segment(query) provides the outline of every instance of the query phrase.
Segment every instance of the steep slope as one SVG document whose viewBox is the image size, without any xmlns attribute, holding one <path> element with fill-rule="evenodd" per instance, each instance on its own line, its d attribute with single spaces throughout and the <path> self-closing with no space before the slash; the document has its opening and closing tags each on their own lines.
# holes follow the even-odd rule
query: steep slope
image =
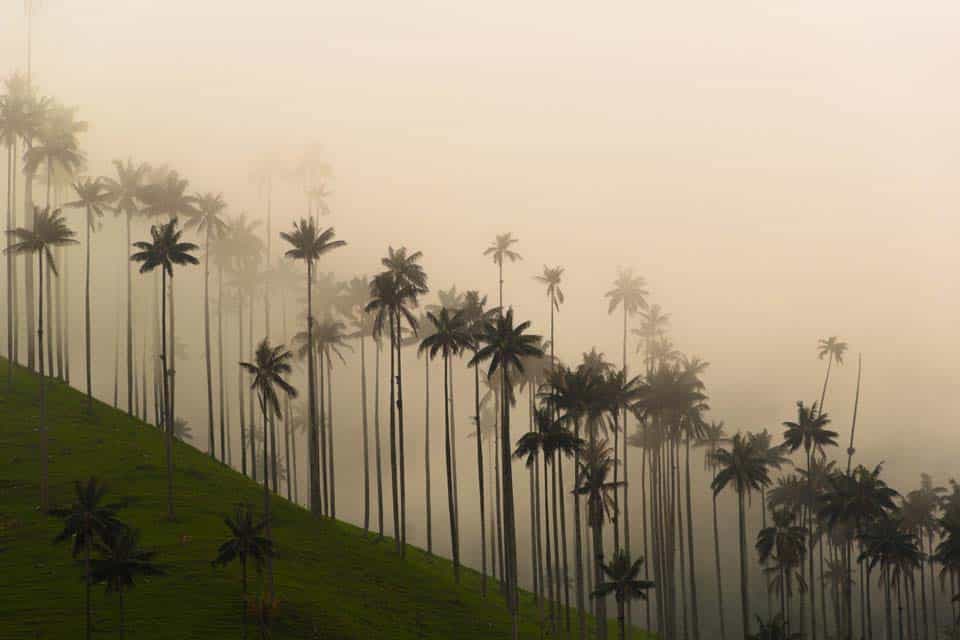
<svg viewBox="0 0 960 640">
<path fill-rule="evenodd" d="M 222 518 L 238 501 L 262 508 L 262 490 L 250 480 L 185 444 L 177 443 L 174 450 L 177 521 L 166 521 L 163 443 L 159 431 L 98 402 L 92 417 L 85 414 L 85 396 L 61 383 L 50 382 L 49 393 L 51 502 L 66 507 L 73 499 L 73 481 L 95 476 L 108 486 L 108 501 L 124 503 L 120 518 L 141 530 L 143 546 L 157 550 L 167 575 L 142 581 L 125 598 L 128 637 L 167 639 L 240 637 L 240 567 L 213 568 L 210 563 L 226 531 Z M 274 535 L 280 553 L 274 564 L 280 611 L 270 636 L 275 639 L 343 638 L 356 639 L 456 638 L 460 640 L 509 637 L 509 619 L 495 586 L 486 599 L 481 597 L 479 573 L 464 571 L 462 585 L 454 584 L 450 562 L 411 548 L 405 561 L 398 557 L 390 540 L 379 540 L 346 523 L 321 520 L 281 498 L 274 497 Z M 71 558 L 69 544 L 53 545 L 60 521 L 38 512 L 37 378 L 18 369 L 12 396 L 6 389 L 6 362 L 0 360 L 0 595 L 0 638 L 76 638 L 83 628 L 82 568 Z M 118 637 L 118 600 L 95 586 L 92 603 L 97 637 Z M 523 638 L 540 638 L 533 600 L 524 594 Z"/>
</svg>

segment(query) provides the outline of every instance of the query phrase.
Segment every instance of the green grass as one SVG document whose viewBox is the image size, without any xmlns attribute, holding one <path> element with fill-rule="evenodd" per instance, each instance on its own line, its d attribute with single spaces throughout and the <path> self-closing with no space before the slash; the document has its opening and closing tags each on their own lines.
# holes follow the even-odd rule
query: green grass
<svg viewBox="0 0 960 640">
<path fill-rule="evenodd" d="M 52 380 L 48 387 L 51 505 L 68 506 L 73 497 L 73 480 L 96 476 L 108 486 L 108 501 L 125 503 L 120 519 L 142 530 L 142 545 L 156 551 L 167 575 L 142 581 L 125 597 L 128 638 L 240 638 L 240 567 L 213 568 L 210 562 L 226 531 L 221 517 L 240 501 L 262 508 L 262 490 L 247 478 L 178 441 L 174 448 L 177 521 L 165 520 L 165 482 L 163 445 L 159 431 L 98 402 L 93 416 L 87 416 L 85 395 Z M 282 604 L 270 636 L 275 639 L 484 639 L 509 637 L 509 617 L 493 583 L 488 598 L 481 597 L 479 573 L 464 570 L 461 584 L 454 583 L 451 563 L 411 547 L 402 560 L 390 540 L 380 540 L 347 523 L 319 519 L 282 498 L 274 497 L 274 535 L 279 554 L 274 563 L 277 594 Z M 17 369 L 12 395 L 6 389 L 6 362 L 0 359 L 0 610 L 0 638 L 81 638 L 83 615 L 82 567 L 71 558 L 69 543 L 54 545 L 60 521 L 39 512 L 38 409 L 37 377 Z M 97 586 L 93 592 L 95 637 L 118 637 L 117 599 Z M 540 638 L 536 609 L 529 594 L 523 594 L 522 638 Z"/>
</svg>

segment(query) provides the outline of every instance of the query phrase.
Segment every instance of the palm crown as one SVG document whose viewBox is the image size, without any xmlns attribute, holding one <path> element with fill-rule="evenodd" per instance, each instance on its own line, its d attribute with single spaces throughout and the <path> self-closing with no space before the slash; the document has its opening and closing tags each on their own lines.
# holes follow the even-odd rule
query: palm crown
<svg viewBox="0 0 960 640">
<path fill-rule="evenodd" d="M 560 306 L 564 301 L 564 294 L 560 288 L 561 280 L 565 268 L 558 266 L 553 268 L 544 265 L 542 274 L 534 277 L 539 282 L 546 285 L 546 294 L 551 301 L 551 303 L 558 311 Z"/>
<path fill-rule="evenodd" d="M 604 295 L 609 299 L 608 313 L 612 313 L 622 304 L 627 314 L 632 315 L 647 307 L 646 296 L 650 294 L 646 289 L 646 280 L 641 276 L 637 276 L 629 269 L 622 269 L 619 273 L 612 289 Z"/>
<path fill-rule="evenodd" d="M 182 231 L 177 230 L 177 219 L 173 218 L 169 222 L 151 227 L 151 240 L 134 242 L 133 246 L 140 250 L 131 256 L 131 260 L 142 263 L 140 269 L 141 273 L 149 272 L 159 267 L 173 278 L 173 266 L 196 265 L 200 261 L 190 253 L 200 248 L 192 243 L 180 241 Z"/>
<path fill-rule="evenodd" d="M 114 159 L 113 164 L 117 178 L 103 178 L 103 183 L 110 196 L 115 212 L 124 212 L 130 214 L 136 212 L 139 206 L 146 175 L 149 170 L 149 166 L 145 164 L 135 164 L 132 159 L 128 159 L 124 162 Z"/>
<path fill-rule="evenodd" d="M 818 356 L 821 360 L 825 357 L 831 357 L 839 364 L 843 364 L 843 357 L 848 348 L 848 344 L 838 340 L 837 336 L 832 336 L 826 339 L 820 339 L 818 343 Z"/>
<path fill-rule="evenodd" d="M 505 258 L 512 262 L 522 259 L 521 255 L 509 248 L 518 242 L 518 239 L 514 238 L 511 233 L 497 235 L 495 241 L 484 251 L 483 255 L 487 256 L 491 256 L 495 264 L 502 265 Z"/>
<path fill-rule="evenodd" d="M 838 434 L 825 428 L 830 422 L 828 415 L 818 412 L 816 403 L 807 408 L 801 400 L 797 404 L 797 421 L 787 421 L 782 424 L 785 428 L 784 437 L 785 443 L 791 452 L 795 451 L 801 447 L 808 453 L 812 450 L 822 454 L 825 446 L 837 446 L 836 438 Z"/>
<path fill-rule="evenodd" d="M 105 209 L 109 210 L 113 196 L 102 179 L 85 178 L 72 184 L 78 199 L 63 205 L 68 208 L 86 209 L 89 225 L 92 230 L 96 228 L 96 222 L 98 218 L 102 218 Z"/>
<path fill-rule="evenodd" d="M 189 217 L 184 225 L 184 229 L 195 230 L 201 234 L 209 234 L 211 238 L 219 238 L 224 236 L 228 230 L 227 223 L 222 219 L 221 215 L 227 206 L 221 194 L 208 193 L 194 197 L 196 203 L 195 212 Z"/>
<path fill-rule="evenodd" d="M 290 232 L 281 232 L 280 236 L 293 247 L 286 252 L 286 257 L 306 261 L 311 263 L 316 261 L 321 256 L 335 249 L 346 245 L 345 241 L 334 239 L 336 234 L 332 227 L 320 231 L 312 219 L 302 219 L 294 224 L 294 230 Z"/>
<path fill-rule="evenodd" d="M 277 392 L 277 388 L 290 397 L 296 397 L 297 390 L 284 379 L 292 372 L 290 362 L 292 355 L 284 345 L 271 346 L 268 338 L 264 338 L 258 345 L 253 363 L 241 361 L 240 366 L 254 377 L 250 388 L 259 392 L 264 405 L 264 412 L 271 411 L 279 418 L 282 414 Z"/>
<path fill-rule="evenodd" d="M 59 209 L 52 210 L 48 207 L 41 209 L 35 206 L 34 211 L 35 215 L 33 229 L 19 228 L 7 231 L 16 241 L 5 250 L 13 254 L 42 253 L 54 274 L 58 273 L 52 250 L 53 247 L 73 244 L 77 242 L 74 238 L 75 233 L 67 226 Z"/>
<path fill-rule="evenodd" d="M 508 309 L 506 313 L 498 316 L 493 320 L 485 323 L 478 336 L 482 345 L 471 360 L 471 365 L 489 360 L 488 377 L 493 377 L 498 370 L 502 370 L 509 380 L 512 372 L 523 372 L 522 358 L 532 356 L 542 356 L 544 351 L 540 348 L 541 336 L 526 333 L 531 323 L 527 321 L 514 325 L 513 309 Z"/>
</svg>

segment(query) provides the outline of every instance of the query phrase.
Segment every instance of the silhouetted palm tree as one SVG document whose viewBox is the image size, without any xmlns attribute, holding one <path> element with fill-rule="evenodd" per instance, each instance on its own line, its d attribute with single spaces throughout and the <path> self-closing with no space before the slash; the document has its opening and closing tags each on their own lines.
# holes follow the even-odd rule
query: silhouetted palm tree
<svg viewBox="0 0 960 640">
<path fill-rule="evenodd" d="M 825 397 L 829 380 L 832 362 L 836 361 L 838 366 L 843 364 L 843 357 L 848 348 L 847 343 L 838 340 L 837 336 L 832 336 L 828 338 L 819 340 L 818 345 L 818 356 L 821 360 L 827 357 L 828 361 L 823 388 L 819 405 L 820 411 L 823 412 Z"/>
<path fill-rule="evenodd" d="M 257 570 L 260 571 L 267 560 L 275 555 L 273 542 L 262 534 L 268 525 L 267 519 L 256 521 L 255 513 L 249 505 L 237 504 L 233 517 L 225 516 L 224 521 L 230 531 L 228 539 L 219 547 L 216 558 L 212 561 L 214 566 L 225 566 L 236 560 L 240 560 L 242 579 L 242 613 L 243 637 L 247 637 L 247 608 L 246 604 L 247 588 L 247 561 L 253 561 Z"/>
<path fill-rule="evenodd" d="M 166 283 L 168 275 L 172 282 L 174 273 L 173 266 L 198 265 L 198 259 L 191 254 L 199 248 L 195 244 L 181 241 L 182 231 L 177 230 L 177 219 L 173 218 L 168 223 L 151 226 L 151 240 L 135 242 L 133 246 L 140 250 L 130 256 L 132 261 L 141 263 L 140 273 L 148 273 L 159 267 L 161 271 L 161 313 L 162 339 L 160 359 L 162 365 L 163 387 L 163 405 L 165 409 L 163 424 L 167 434 L 166 441 L 167 493 L 167 519 L 174 519 L 173 490 L 173 464 L 172 460 L 174 408 L 170 397 L 166 323 L 167 319 L 166 306 Z M 174 311 L 171 307 L 171 318 Z"/>
<path fill-rule="evenodd" d="M 89 640 L 91 636 L 91 620 L 90 587 L 92 583 L 91 566 L 91 553 L 98 541 L 102 542 L 106 540 L 110 532 L 120 525 L 115 516 L 119 504 L 102 504 L 106 488 L 92 476 L 85 484 L 75 480 L 75 501 L 71 507 L 51 510 L 51 514 L 64 520 L 63 530 L 55 537 L 55 543 L 71 539 L 73 543 L 72 555 L 76 558 L 82 554 L 84 562 L 85 600 L 85 638 Z"/>
<path fill-rule="evenodd" d="M 727 436 L 724 429 L 724 423 L 720 421 L 704 425 L 700 437 L 694 446 L 706 448 L 705 457 L 705 466 L 711 473 L 711 480 L 716 477 L 717 467 L 714 455 L 721 445 L 727 444 L 730 440 Z M 725 640 L 726 636 L 725 623 L 725 614 L 723 606 L 723 587 L 721 567 L 717 503 L 717 495 L 712 492 L 712 507 L 715 569 L 717 584 L 717 598 L 721 640 Z"/>
<path fill-rule="evenodd" d="M 757 437 L 753 435 L 737 433 L 732 439 L 729 447 L 720 447 L 714 454 L 717 472 L 711 484 L 714 494 L 719 494 L 725 487 L 732 486 L 737 493 L 740 548 L 741 616 L 744 634 L 749 634 L 750 609 L 747 564 L 747 554 L 745 506 L 745 498 L 754 491 L 759 491 L 770 483 L 768 454 L 758 446 Z"/>
<path fill-rule="evenodd" d="M 512 262 L 522 259 L 521 255 L 510 248 L 519 241 L 509 233 L 505 234 L 497 235 L 495 241 L 484 251 L 483 255 L 488 256 L 492 256 L 494 262 L 498 267 L 499 281 L 499 288 L 498 307 L 503 310 L 503 262 L 506 259 Z"/>
<path fill-rule="evenodd" d="M 627 638 L 626 631 L 625 614 L 626 604 L 633 599 L 640 599 L 645 600 L 647 596 L 646 592 L 655 586 L 653 582 L 640 578 L 641 567 L 644 561 L 642 557 L 632 562 L 629 553 L 625 550 L 616 550 L 611 561 L 607 564 L 600 565 L 602 572 L 606 579 L 599 580 L 592 595 L 597 598 L 604 598 L 613 593 L 618 606 L 618 637 L 622 640 Z"/>
<path fill-rule="evenodd" d="M 6 252 L 12 254 L 36 254 L 38 259 L 38 271 L 39 283 L 37 336 L 39 353 L 40 418 L 39 422 L 41 479 L 40 484 L 40 508 L 45 512 L 49 507 L 48 482 L 48 458 L 49 438 L 47 426 L 46 376 L 44 371 L 43 354 L 43 275 L 46 268 L 55 276 L 57 271 L 52 248 L 76 243 L 73 231 L 67 227 L 60 210 L 45 209 L 34 211 L 33 229 L 19 228 L 6 231 L 8 235 L 17 241 L 7 247 Z"/>
<path fill-rule="evenodd" d="M 904 530 L 895 518 L 887 516 L 874 520 L 858 537 L 863 546 L 862 556 L 867 560 L 871 569 L 879 565 L 881 572 L 881 584 L 884 590 L 886 633 L 887 640 L 892 640 L 893 634 L 891 591 L 904 575 L 912 572 L 918 567 L 921 555 L 914 534 Z M 900 638 L 903 638 L 902 616 L 900 622 Z"/>
<path fill-rule="evenodd" d="M 436 314 L 428 311 L 426 316 L 433 327 L 433 332 L 422 339 L 419 348 L 420 353 L 428 353 L 431 359 L 436 358 L 438 354 L 442 356 L 444 369 L 444 424 L 445 428 L 444 443 L 448 504 L 455 581 L 459 582 L 460 570 L 459 535 L 455 508 L 456 502 L 451 442 L 452 438 L 450 418 L 450 404 L 449 400 L 451 391 L 450 376 L 451 357 L 460 353 L 470 344 L 471 337 L 466 317 L 462 311 L 452 311 L 444 306 Z"/>
<path fill-rule="evenodd" d="M 335 232 L 332 227 L 320 232 L 312 219 L 302 219 L 294 225 L 293 232 L 281 232 L 281 237 L 293 246 L 285 255 L 289 258 L 303 260 L 307 266 L 307 286 L 308 300 L 307 309 L 308 353 L 313 353 L 313 321 L 312 287 L 314 263 L 323 255 L 346 244 L 344 241 L 334 240 Z M 312 356 L 308 361 L 309 451 L 310 497 L 310 510 L 317 514 L 321 511 L 320 475 L 319 462 L 317 454 L 318 436 L 317 429 L 315 387 L 315 375 Z"/>
<path fill-rule="evenodd" d="M 830 421 L 828 415 L 821 412 L 815 404 L 807 408 L 802 401 L 797 403 L 797 418 L 795 422 L 787 421 L 782 424 L 785 428 L 784 437 L 785 444 L 792 453 L 802 447 L 806 456 L 806 468 L 810 469 L 814 452 L 822 453 L 825 446 L 836 446 L 837 433 L 826 428 Z M 808 540 L 809 550 L 808 556 L 810 581 L 809 588 L 811 607 L 811 636 L 813 640 L 817 638 L 816 619 L 816 607 L 813 575 L 814 569 L 814 551 L 815 537 L 811 535 Z M 811 473 L 808 478 L 810 495 L 813 495 L 813 477 Z"/>
<path fill-rule="evenodd" d="M 125 638 L 124 592 L 134 587 L 136 579 L 142 576 L 149 577 L 163 575 L 164 571 L 154 562 L 157 552 L 142 549 L 139 545 L 139 531 L 125 526 L 112 528 L 98 547 L 102 557 L 91 560 L 91 579 L 94 584 L 105 583 L 107 593 L 117 593 L 119 601 L 120 627 L 120 637 Z"/>
<path fill-rule="evenodd" d="M 210 330 L 209 287 L 209 273 L 211 241 L 221 238 L 226 234 L 228 228 L 221 216 L 227 205 L 220 194 L 207 193 L 196 197 L 196 214 L 190 217 L 184 225 L 185 229 L 194 230 L 204 238 L 204 328 L 208 421 L 208 444 L 210 456 L 216 459 L 213 404 L 212 364 Z"/>
<path fill-rule="evenodd" d="M 501 313 L 496 320 L 485 323 L 482 333 L 478 337 L 481 347 L 472 359 L 472 364 L 489 361 L 488 378 L 500 373 L 501 381 L 501 423 L 500 454 L 502 465 L 503 514 L 505 553 L 505 572 L 508 606 L 513 618 L 513 637 L 517 637 L 519 630 L 518 624 L 519 606 L 518 598 L 516 524 L 515 516 L 511 459 L 510 408 L 514 401 L 512 374 L 523 372 L 522 358 L 543 355 L 540 336 L 528 333 L 530 322 L 522 322 L 515 325 L 513 312 L 511 308 L 505 314 Z"/>
<path fill-rule="evenodd" d="M 63 206 L 70 208 L 80 208 L 85 210 L 86 218 L 86 236 L 84 306 L 85 328 L 86 382 L 88 403 L 87 407 L 88 413 L 92 413 L 93 409 L 92 382 L 90 296 L 90 278 L 91 230 L 95 228 L 98 218 L 102 218 L 105 209 L 109 209 L 109 204 L 112 199 L 111 193 L 100 179 L 87 178 L 73 184 L 73 188 L 78 199 Z"/>
<path fill-rule="evenodd" d="M 270 525 L 271 513 L 269 473 L 268 462 L 270 458 L 267 451 L 269 444 L 266 434 L 272 419 L 282 417 L 281 409 L 278 397 L 278 388 L 286 397 L 295 398 L 297 394 L 296 389 L 286 381 L 291 372 L 290 360 L 293 354 L 283 345 L 271 346 L 268 338 L 264 338 L 259 344 L 255 354 L 255 362 L 240 362 L 240 366 L 253 377 L 250 388 L 258 393 L 263 420 L 264 434 L 264 517 L 266 524 L 266 537 L 271 540 L 271 529 Z M 268 556 L 268 569 L 271 597 L 273 597 L 273 584 L 272 565 Z"/>
<path fill-rule="evenodd" d="M 670 321 L 670 314 L 664 313 L 660 304 L 652 304 L 647 310 L 640 313 L 641 319 L 641 326 L 631 332 L 640 338 L 637 347 L 637 352 L 644 349 L 644 359 L 647 372 L 651 371 L 654 363 L 652 357 L 652 346 L 655 341 L 663 337 Z"/>
<path fill-rule="evenodd" d="M 116 178 L 104 178 L 103 182 L 110 195 L 112 207 L 115 212 L 124 214 L 126 246 L 132 245 L 131 230 L 131 219 L 139 213 L 140 200 L 146 174 L 149 170 L 149 166 L 145 164 L 135 164 L 131 158 L 124 163 L 119 160 L 112 161 L 116 174 Z M 126 348 L 128 415 L 133 415 L 134 411 L 133 394 L 134 390 L 133 321 L 133 301 L 131 272 L 129 262 L 124 255 L 124 269 L 126 277 Z"/>
<path fill-rule="evenodd" d="M 777 579 L 776 583 L 780 599 L 780 615 L 787 621 L 789 614 L 788 593 L 789 575 L 795 568 L 800 566 L 804 557 L 807 532 L 806 528 L 796 524 L 796 514 L 786 509 L 780 509 L 773 512 L 772 525 L 761 530 L 757 535 L 756 547 L 761 565 L 771 560 L 776 560 Z"/>
</svg>

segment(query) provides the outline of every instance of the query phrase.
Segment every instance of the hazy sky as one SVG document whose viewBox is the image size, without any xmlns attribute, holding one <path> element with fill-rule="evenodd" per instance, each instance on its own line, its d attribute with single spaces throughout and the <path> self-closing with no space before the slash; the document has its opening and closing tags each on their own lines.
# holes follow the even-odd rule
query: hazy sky
<svg viewBox="0 0 960 640">
<path fill-rule="evenodd" d="M 513 231 L 525 260 L 507 268 L 507 300 L 544 331 L 547 303 L 532 277 L 544 263 L 567 267 L 558 343 L 567 360 L 595 345 L 611 357 L 619 353 L 619 320 L 607 317 L 603 296 L 620 265 L 634 267 L 649 280 L 652 297 L 672 315 L 676 346 L 707 359 L 714 417 L 735 428 L 777 427 L 798 399 L 816 400 L 823 373 L 814 349 L 818 338 L 836 334 L 851 344 L 850 363 L 836 372 L 827 407 L 845 438 L 852 406 L 856 351 L 865 357 L 860 449 L 865 463 L 888 459 L 892 473 L 913 483 L 919 469 L 954 467 L 960 409 L 953 381 L 960 354 L 956 239 L 960 157 L 960 4 L 953 2 L 600 2 L 351 2 L 176 0 L 46 0 L 35 21 L 34 77 L 40 89 L 78 107 L 92 126 L 84 141 L 94 172 L 106 171 L 109 159 L 128 156 L 178 167 L 198 190 L 223 191 L 234 209 L 263 214 L 247 176 L 254 157 L 269 152 L 292 164 L 306 142 L 322 143 L 334 168 L 331 224 L 351 245 L 328 263 L 340 276 L 373 271 L 389 243 L 423 250 L 433 286 L 495 290 L 495 267 L 480 254 L 497 232 Z M 0 11 L 0 72 L 24 66 L 25 26 L 21 2 L 7 0 Z M 285 182 L 277 186 L 276 228 L 306 213 L 300 184 Z M 110 307 L 100 309 L 104 339 L 112 339 Z"/>
</svg>

